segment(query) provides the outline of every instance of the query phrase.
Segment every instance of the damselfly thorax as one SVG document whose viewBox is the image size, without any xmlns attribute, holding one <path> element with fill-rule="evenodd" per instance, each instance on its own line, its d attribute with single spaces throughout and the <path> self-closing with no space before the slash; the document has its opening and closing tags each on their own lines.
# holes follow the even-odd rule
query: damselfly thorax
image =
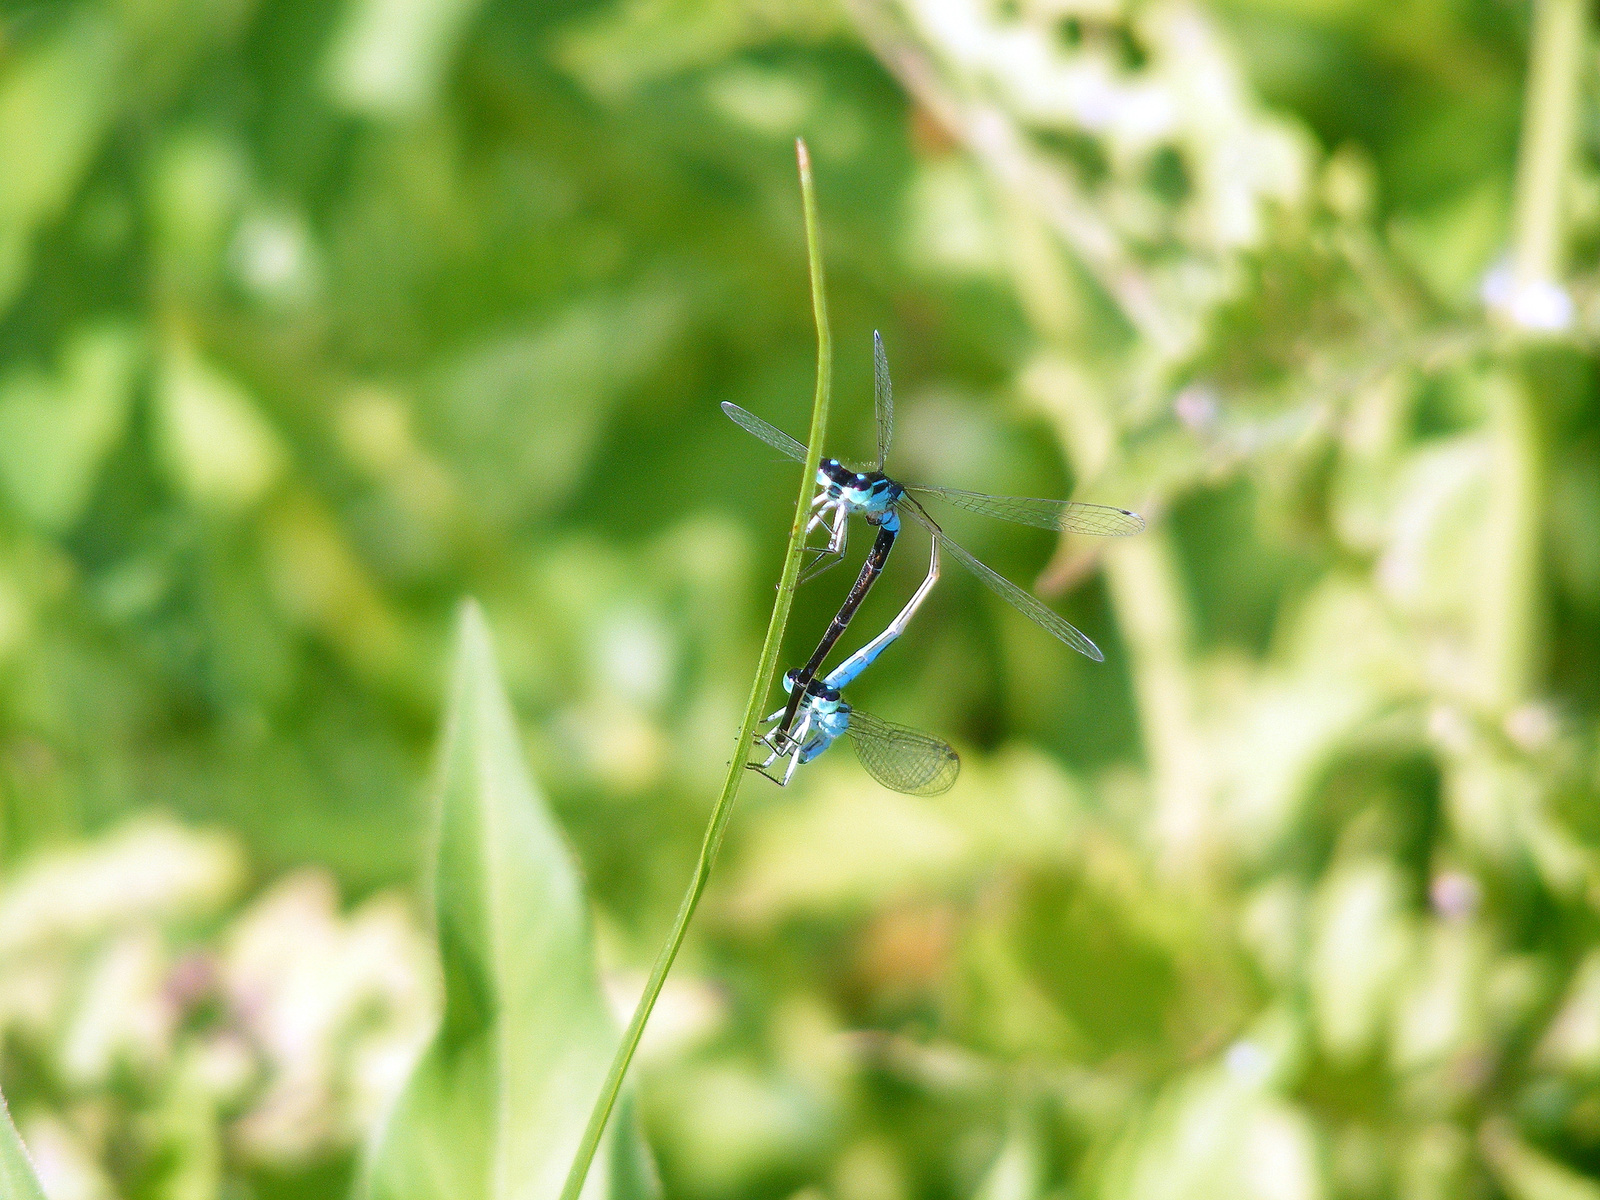
<svg viewBox="0 0 1600 1200">
<path fill-rule="evenodd" d="M 842 510 L 841 515 L 858 514 L 874 525 L 882 525 L 903 495 L 904 487 L 877 470 L 863 472 L 855 470 L 836 459 L 828 458 L 820 461 L 817 473 L 818 499 Z"/>
</svg>

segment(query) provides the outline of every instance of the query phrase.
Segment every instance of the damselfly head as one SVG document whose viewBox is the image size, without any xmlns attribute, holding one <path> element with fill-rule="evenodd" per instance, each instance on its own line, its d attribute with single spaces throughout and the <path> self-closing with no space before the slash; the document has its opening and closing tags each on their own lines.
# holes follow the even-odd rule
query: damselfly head
<svg viewBox="0 0 1600 1200">
<path fill-rule="evenodd" d="M 806 704 L 815 717 L 822 722 L 821 728 L 828 729 L 828 720 L 838 713 L 847 713 L 850 707 L 842 701 L 840 689 L 821 685 L 808 689 Z M 831 730 L 835 736 L 841 730 Z"/>
</svg>

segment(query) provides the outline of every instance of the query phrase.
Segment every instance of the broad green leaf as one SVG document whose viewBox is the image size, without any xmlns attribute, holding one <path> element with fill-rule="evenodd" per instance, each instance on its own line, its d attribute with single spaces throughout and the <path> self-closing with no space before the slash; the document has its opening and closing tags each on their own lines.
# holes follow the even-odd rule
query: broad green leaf
<svg viewBox="0 0 1600 1200">
<path fill-rule="evenodd" d="M 434 900 L 446 999 L 441 1025 L 377 1138 L 366 1170 L 365 1193 L 372 1200 L 540 1200 L 557 1197 L 619 1035 L 600 992 L 585 895 L 569 854 L 530 778 L 481 612 L 469 602 L 459 617 L 448 715 L 440 762 Z M 653 1190 L 651 1167 L 630 1110 L 613 1123 L 583 1194 L 588 1199 L 647 1196 Z"/>
<path fill-rule="evenodd" d="M 12 1120 L 4 1099 L 0 1096 L 0 1200 L 45 1200 L 43 1191 L 38 1182 L 24 1146 Z"/>
</svg>

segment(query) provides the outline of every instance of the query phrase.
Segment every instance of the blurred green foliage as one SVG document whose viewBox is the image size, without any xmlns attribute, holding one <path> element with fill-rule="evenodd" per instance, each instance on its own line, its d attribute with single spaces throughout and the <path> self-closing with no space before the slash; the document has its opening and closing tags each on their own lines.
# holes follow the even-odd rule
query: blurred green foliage
<svg viewBox="0 0 1600 1200">
<path fill-rule="evenodd" d="M 813 345 L 792 137 L 814 150 L 838 363 L 830 452 L 870 445 L 870 331 L 883 329 L 900 401 L 895 461 L 908 478 L 1002 493 L 1076 495 L 1140 508 L 1152 529 L 1111 549 L 953 519 L 955 534 L 998 570 L 1038 585 L 1108 651 L 1103 667 L 1069 654 L 968 580 L 950 577 L 853 699 L 954 741 L 967 763 L 956 791 L 930 802 L 883 793 L 842 754 L 817 761 L 784 793 L 750 782 L 705 908 L 641 1051 L 638 1104 L 667 1196 L 933 1199 L 1600 1197 L 1600 431 L 1593 353 L 1600 326 L 1600 142 L 1592 36 L 1547 39 L 1581 83 L 1529 108 L 1532 13 L 1513 0 L 1019 0 L 574 0 L 542 5 L 436 0 L 81 0 L 0 7 L 0 898 L 0 1074 L 52 1198 L 336 1195 L 436 1001 L 418 940 L 427 769 L 443 701 L 448 618 L 462 594 L 483 601 L 536 776 L 584 868 L 608 979 L 625 1005 L 668 924 L 732 743 L 786 529 L 793 471 L 720 416 L 730 399 L 797 433 L 810 400 Z M 788 652 L 798 658 L 843 593 L 837 574 L 801 590 Z M 859 621 L 886 620 L 922 572 L 910 538 Z M 1549 186 L 1521 128 L 1561 132 Z M 351 938 L 373 968 L 341 977 Z"/>
</svg>

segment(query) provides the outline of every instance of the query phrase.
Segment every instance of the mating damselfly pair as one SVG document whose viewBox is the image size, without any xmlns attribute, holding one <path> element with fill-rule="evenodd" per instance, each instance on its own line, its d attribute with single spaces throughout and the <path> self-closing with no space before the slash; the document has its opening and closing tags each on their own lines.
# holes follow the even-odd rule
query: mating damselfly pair
<svg viewBox="0 0 1600 1200">
<path fill-rule="evenodd" d="M 868 774 L 895 791 L 932 796 L 952 787 L 959 771 L 959 756 L 944 740 L 855 711 L 840 695 L 905 629 L 939 577 L 941 549 L 991 589 L 1062 641 L 1097 662 L 1104 657 L 1093 641 L 1034 597 L 990 569 L 948 537 L 922 504 L 933 498 L 970 511 L 1021 524 L 1065 532 L 1107 536 L 1131 535 L 1145 528 L 1143 518 L 1128 510 L 1090 503 L 992 495 L 956 489 L 907 485 L 884 474 L 893 425 L 892 386 L 881 336 L 874 334 L 874 391 L 877 437 L 877 463 L 869 468 L 856 468 L 831 457 L 820 460 L 806 536 L 821 528 L 829 534 L 826 545 L 806 547 L 815 553 L 801 581 L 810 579 L 842 560 L 847 545 L 849 516 L 858 515 L 878 531 L 857 578 L 808 662 L 783 677 L 789 703 L 766 719 L 772 727 L 759 739 L 770 752 L 764 761 L 746 764 L 784 786 L 798 767 L 816 758 L 841 736 L 849 735 Z M 930 563 L 927 576 L 903 609 L 881 633 L 820 680 L 817 672 L 881 573 L 900 532 L 902 514 L 930 533 Z M 727 401 L 720 406 L 740 427 L 802 464 L 807 456 L 805 445 L 742 408 Z"/>
</svg>

